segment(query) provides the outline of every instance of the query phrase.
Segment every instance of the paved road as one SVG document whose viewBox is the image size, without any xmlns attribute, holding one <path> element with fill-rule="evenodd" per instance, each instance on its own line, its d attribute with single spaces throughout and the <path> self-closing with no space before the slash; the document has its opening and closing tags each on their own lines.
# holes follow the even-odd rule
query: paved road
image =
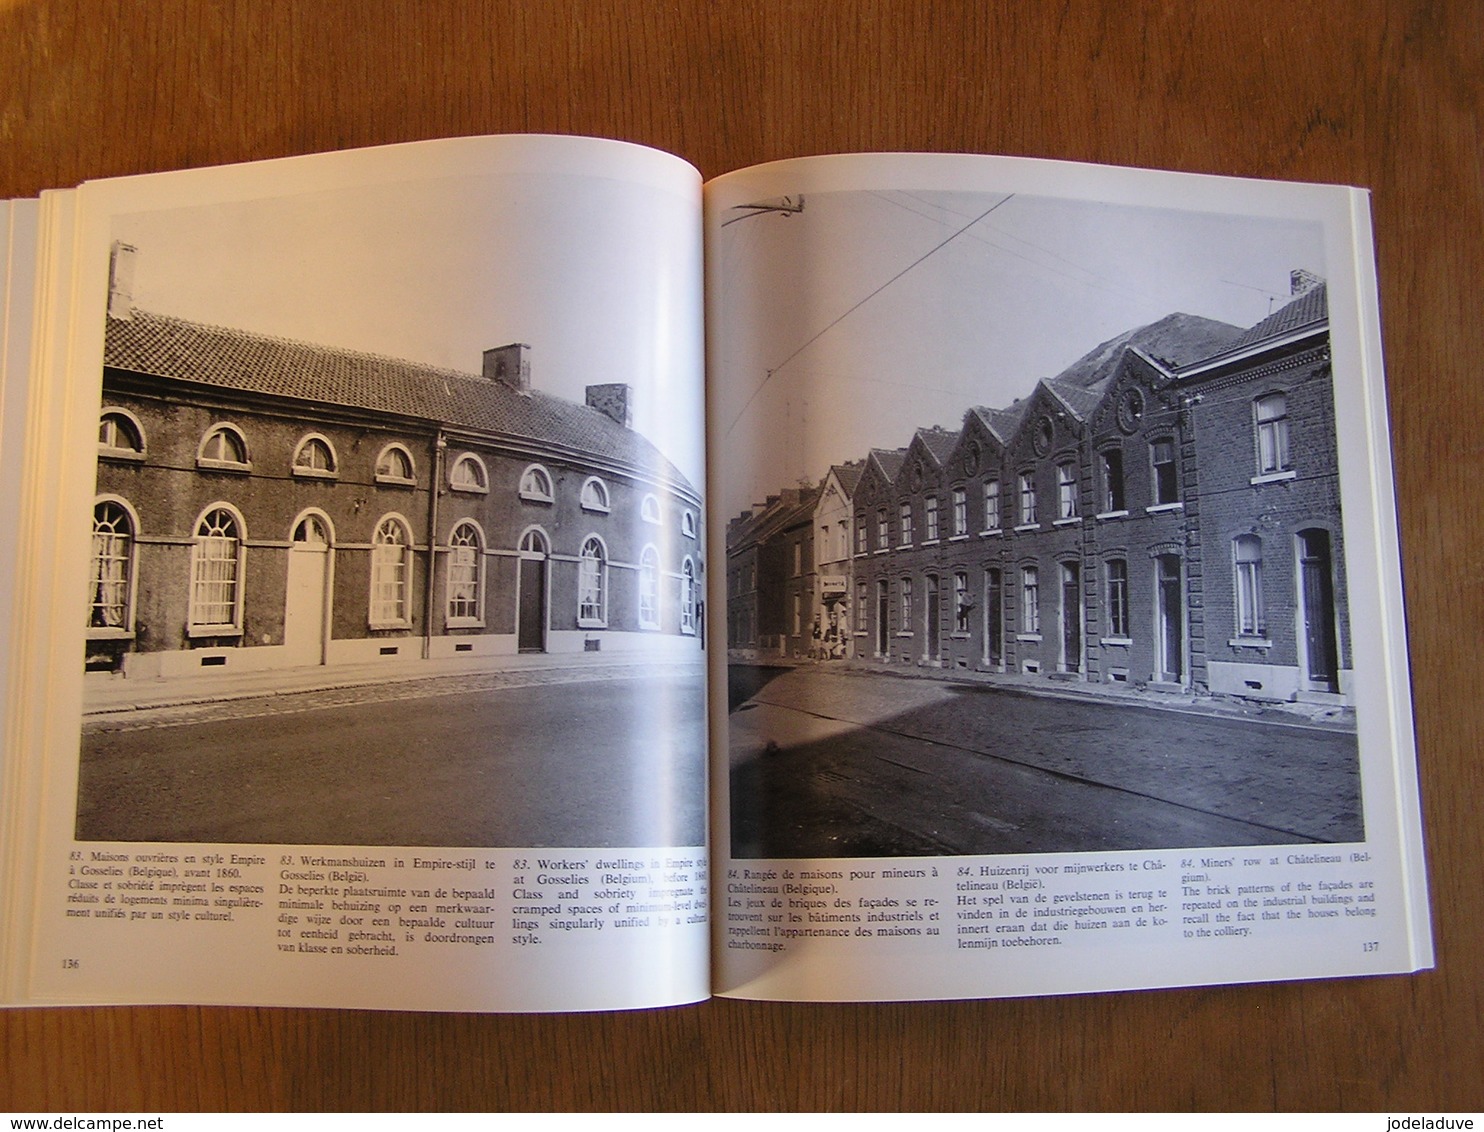
<svg viewBox="0 0 1484 1132">
<path fill-rule="evenodd" d="M 1360 840 L 1363 836 L 1356 737 L 1353 731 L 1168 711 L 1146 706 L 1039 697 L 992 687 L 873 674 L 839 674 L 811 667 L 773 675 L 730 715 L 733 851 L 740 856 L 829 856 L 1077 851 Z"/>
<path fill-rule="evenodd" d="M 506 688 L 449 687 L 428 682 L 304 693 L 134 713 L 93 721 L 84 729 L 77 836 L 86 840 L 436 846 L 630 846 L 699 844 L 704 838 L 704 734 L 699 726 L 665 726 L 668 720 L 701 720 L 705 690 L 699 676 L 659 671 L 652 676 Z"/>
</svg>

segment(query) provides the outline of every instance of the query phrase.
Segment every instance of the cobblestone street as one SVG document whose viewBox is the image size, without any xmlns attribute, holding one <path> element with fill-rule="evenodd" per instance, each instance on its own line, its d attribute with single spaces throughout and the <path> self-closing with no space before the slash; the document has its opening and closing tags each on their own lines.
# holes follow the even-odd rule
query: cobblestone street
<svg viewBox="0 0 1484 1132">
<path fill-rule="evenodd" d="M 1255 715 L 1171 704 L 1183 710 L 1077 696 L 1043 697 L 1012 688 L 803 667 L 743 677 L 752 694 L 730 716 L 733 852 L 740 856 L 826 856 L 1077 851 L 1360 840 L 1364 837 L 1355 731 L 1266 710 Z"/>
</svg>

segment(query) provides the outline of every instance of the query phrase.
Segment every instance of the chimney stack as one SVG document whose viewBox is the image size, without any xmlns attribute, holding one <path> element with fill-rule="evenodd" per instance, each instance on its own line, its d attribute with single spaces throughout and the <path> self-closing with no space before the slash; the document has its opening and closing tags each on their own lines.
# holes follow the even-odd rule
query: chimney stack
<svg viewBox="0 0 1484 1132">
<path fill-rule="evenodd" d="M 123 320 L 131 318 L 133 304 L 133 283 L 137 248 L 116 240 L 111 247 L 107 317 Z"/>
<path fill-rule="evenodd" d="M 1290 273 L 1290 297 L 1296 297 L 1306 293 L 1324 282 L 1323 278 L 1305 269 L 1293 269 Z"/>
<path fill-rule="evenodd" d="M 586 386 L 586 406 L 597 410 L 626 428 L 632 428 L 634 395 L 632 386 L 622 383 L 613 383 Z"/>
<path fill-rule="evenodd" d="M 513 343 L 484 351 L 482 373 L 486 379 L 504 384 L 521 393 L 528 393 L 530 388 L 529 344 Z"/>
</svg>

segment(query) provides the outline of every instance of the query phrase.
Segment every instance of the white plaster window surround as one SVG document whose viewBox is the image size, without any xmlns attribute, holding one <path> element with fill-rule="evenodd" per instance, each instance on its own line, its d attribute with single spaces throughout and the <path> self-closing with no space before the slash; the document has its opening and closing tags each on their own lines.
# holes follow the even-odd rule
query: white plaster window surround
<svg viewBox="0 0 1484 1132">
<path fill-rule="evenodd" d="M 146 454 L 145 435 L 142 425 L 136 416 L 128 410 L 117 407 L 105 407 L 100 416 L 99 435 L 99 455 L 107 459 L 138 462 L 144 460 Z"/>
<path fill-rule="evenodd" d="M 244 473 L 252 470 L 247 442 L 244 434 L 237 426 L 223 421 L 210 427 L 204 435 L 198 450 L 197 466 L 203 469 Z"/>
<path fill-rule="evenodd" d="M 523 471 L 518 484 L 518 494 L 523 501 L 548 504 L 554 502 L 553 480 L 548 470 L 540 464 L 532 464 Z"/>
<path fill-rule="evenodd" d="M 302 438 L 296 448 L 291 470 L 294 476 L 310 478 L 333 479 L 337 477 L 338 462 L 332 445 L 328 437 L 318 433 L 312 433 Z"/>
<path fill-rule="evenodd" d="M 415 463 L 409 449 L 401 443 L 393 442 L 384 446 L 378 455 L 374 472 L 374 478 L 377 483 L 405 487 L 415 485 Z"/>
<path fill-rule="evenodd" d="M 489 487 L 489 477 L 487 469 L 481 458 L 475 454 L 466 452 L 458 456 L 450 466 L 448 481 L 449 488 L 454 491 L 479 494 L 487 494 Z"/>
<path fill-rule="evenodd" d="M 582 485 L 580 493 L 580 505 L 583 510 L 607 514 L 610 510 L 610 499 L 608 490 L 605 483 L 597 477 L 589 477 Z"/>
</svg>

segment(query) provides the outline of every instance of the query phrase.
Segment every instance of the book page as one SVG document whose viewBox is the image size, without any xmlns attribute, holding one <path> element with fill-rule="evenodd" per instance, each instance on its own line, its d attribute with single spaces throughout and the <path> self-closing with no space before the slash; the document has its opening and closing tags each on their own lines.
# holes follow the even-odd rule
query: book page
<svg viewBox="0 0 1484 1132">
<path fill-rule="evenodd" d="M 713 493 L 712 649 L 713 712 L 717 993 L 760 999 L 859 1000 L 1025 995 L 1406 971 L 1431 964 L 1368 206 L 1362 191 L 1006 159 L 923 155 L 805 159 L 741 171 L 707 185 L 709 432 Z"/>
<path fill-rule="evenodd" d="M 91 184 L 78 191 L 76 225 L 53 234 L 68 256 L 47 317 L 61 344 L 45 375 L 51 395 L 27 457 L 25 605 L 35 620 L 18 650 L 35 672 L 12 753 L 35 750 L 43 828 L 26 893 L 30 933 L 13 958 L 12 999 L 31 1002 L 194 1002 L 456 1010 L 590 1010 L 688 1002 L 708 994 L 706 814 L 700 192 L 696 172 L 677 159 L 632 145 L 567 138 L 457 139 Z"/>
</svg>

